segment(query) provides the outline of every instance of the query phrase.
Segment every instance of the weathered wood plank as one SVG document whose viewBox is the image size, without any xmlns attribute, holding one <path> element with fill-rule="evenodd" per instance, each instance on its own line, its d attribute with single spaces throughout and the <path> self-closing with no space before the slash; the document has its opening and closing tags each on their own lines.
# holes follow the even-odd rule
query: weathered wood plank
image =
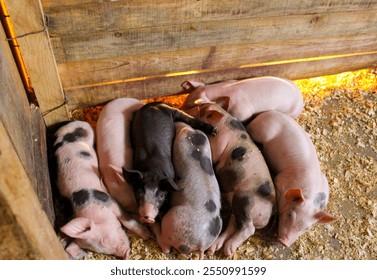
<svg viewBox="0 0 377 280">
<path fill-rule="evenodd" d="M 214 69 L 235 68 L 247 63 L 258 64 L 256 63 L 272 62 L 293 59 L 291 58 L 301 59 L 309 57 L 324 56 L 377 51 L 377 33 L 373 34 L 357 35 L 327 38 L 326 40 L 320 39 L 313 39 L 289 41 L 274 43 L 262 43 L 250 45 L 237 45 L 183 50 L 163 53 L 132 56 L 115 57 L 97 60 L 89 60 L 65 63 L 58 65 L 60 76 L 64 87 L 68 89 L 77 86 L 107 82 L 133 78 L 160 75 L 178 72 L 206 69 Z"/>
<path fill-rule="evenodd" d="M 67 259 L 66 255 L 53 229 L 41 207 L 28 177 L 13 146 L 8 133 L 3 124 L 2 120 L 0 120 L 0 221 L 0 259 Z"/>
<path fill-rule="evenodd" d="M 30 108 L 25 91 L 11 52 L 7 41 L 1 40 L 0 45 L 0 97 L 1 101 L 0 106 L 0 118 L 10 135 L 10 138 L 25 169 L 35 191 L 38 195 L 42 206 L 52 225 L 54 222 L 54 214 L 51 193 L 51 188 L 48 176 L 47 153 L 45 133 L 46 127 L 39 108 L 32 105 Z M 1 27 L 0 34 L 0 39 L 5 36 Z"/>
<path fill-rule="evenodd" d="M 377 33 L 377 9 L 364 11 L 316 15 L 296 15 L 255 19 L 245 19 L 230 21 L 208 22 L 199 22 L 195 24 L 186 24 L 170 26 L 149 27 L 145 28 L 113 31 L 60 38 L 52 38 L 57 63 L 95 59 L 103 59 L 111 57 L 157 53 L 197 48 L 205 48 L 238 45 L 244 44 L 252 46 L 253 44 L 291 41 L 309 39 L 309 38 L 326 39 L 330 37 Z"/>
<path fill-rule="evenodd" d="M 17 36 L 30 34 L 26 36 L 18 38 L 18 42 L 27 68 L 30 79 L 41 109 L 44 112 L 56 107 L 64 102 L 64 96 L 56 66 L 54 56 L 47 31 L 45 30 L 44 19 L 41 9 L 40 1 L 19 0 L 17 1 L 7 1 L 7 7 Z M 45 120 L 48 125 L 54 123 L 58 120 L 67 119 L 68 113 L 64 107 L 63 107 L 45 116 Z"/>
<path fill-rule="evenodd" d="M 357 55 L 350 55 L 335 57 L 305 59 L 301 60 L 284 61 L 264 64 L 249 65 L 248 67 L 238 68 L 223 69 L 215 71 L 197 71 L 196 73 L 171 76 L 157 76 L 149 78 L 147 77 L 136 80 L 122 81 L 117 81 L 95 85 L 70 88 L 65 91 L 69 100 L 68 106 L 70 110 L 82 107 L 97 105 L 119 97 L 132 97 L 142 99 L 179 93 L 181 90 L 180 86 L 183 81 L 188 80 L 199 80 L 210 83 L 231 79 L 243 79 L 258 76 L 279 76 L 291 79 L 300 79 L 317 76 L 355 70 L 377 66 L 377 52 L 373 52 L 369 54 Z"/>
<path fill-rule="evenodd" d="M 126 0 L 118 1 L 81 1 L 73 0 L 69 1 L 51 0 L 42 1 L 45 12 L 49 19 L 49 30 L 51 35 L 61 37 L 82 34 L 90 34 L 99 32 L 123 30 L 137 28 L 186 24 L 194 24 L 198 22 L 223 21 L 230 21 L 244 19 L 304 14 L 321 14 L 339 12 L 351 12 L 370 9 L 377 9 L 377 0 L 357 1 L 335 0 L 312 0 L 290 1 L 246 1 L 242 0 L 230 1 L 219 1 L 205 0 L 201 1 L 181 0 L 174 0 L 157 2 L 153 0 L 145 1 L 130 1 Z"/>
<path fill-rule="evenodd" d="M 34 177 L 33 168 L 33 161 L 30 152 L 33 148 L 32 146 L 30 125 L 31 119 L 29 105 L 25 91 L 11 52 L 8 42 L 4 40 L 5 34 L 1 24 L 0 27 L 0 101 L 0 120 L 2 120 L 7 130 L 12 132 L 10 137 L 15 146 L 21 161 L 30 178 Z"/>
<path fill-rule="evenodd" d="M 34 164 L 35 172 L 34 179 L 36 183 L 36 193 L 39 200 L 41 204 L 42 208 L 45 212 L 47 217 L 53 226 L 55 222 L 55 213 L 53 203 L 51 183 L 49 173 L 48 158 L 47 149 L 46 130 L 46 126 L 39 107 L 37 107 L 32 104 L 30 109 L 31 111 L 31 126 L 32 132 L 33 154 L 32 156 Z"/>
</svg>

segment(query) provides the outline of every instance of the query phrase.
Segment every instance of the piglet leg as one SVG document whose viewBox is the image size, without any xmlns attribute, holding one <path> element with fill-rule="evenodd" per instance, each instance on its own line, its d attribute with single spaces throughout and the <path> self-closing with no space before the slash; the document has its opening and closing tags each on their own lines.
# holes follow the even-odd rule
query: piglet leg
<svg viewBox="0 0 377 280">
<path fill-rule="evenodd" d="M 253 235 L 255 232 L 255 228 L 252 221 L 251 222 L 250 220 L 248 224 L 244 224 L 242 228 L 241 229 L 237 229 L 237 227 L 235 223 L 233 223 L 229 226 L 233 226 L 236 231 L 235 232 L 225 243 L 224 248 L 224 255 L 228 257 L 232 256 L 240 245 L 249 237 Z"/>
<path fill-rule="evenodd" d="M 152 231 L 155 235 L 158 243 L 161 249 L 165 254 L 170 253 L 170 249 L 171 249 L 170 245 L 162 239 L 161 232 L 161 224 L 157 222 L 154 223 L 150 225 Z"/>
<path fill-rule="evenodd" d="M 226 241 L 236 232 L 235 219 L 234 215 L 231 215 L 229 222 L 226 229 L 225 230 L 210 247 L 207 251 L 207 254 L 212 255 L 217 251 L 221 249 Z"/>
<path fill-rule="evenodd" d="M 216 135 L 217 131 L 212 125 L 195 118 L 185 112 L 175 108 L 173 108 L 172 111 L 172 115 L 175 122 L 180 121 L 185 123 L 189 125 L 195 129 L 198 129 L 209 135 Z"/>
<path fill-rule="evenodd" d="M 68 244 L 68 245 L 65 249 L 65 251 L 69 254 L 70 258 L 75 259 L 75 260 L 80 259 L 86 256 L 87 254 L 87 252 L 81 248 L 73 241 L 72 242 Z"/>
</svg>

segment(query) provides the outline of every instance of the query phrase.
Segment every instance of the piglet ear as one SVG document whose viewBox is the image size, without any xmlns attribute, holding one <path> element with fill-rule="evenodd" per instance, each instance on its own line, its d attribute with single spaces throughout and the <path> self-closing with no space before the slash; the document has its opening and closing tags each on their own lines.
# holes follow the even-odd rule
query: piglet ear
<svg viewBox="0 0 377 280">
<path fill-rule="evenodd" d="M 290 201 L 298 204 L 302 204 L 305 200 L 305 199 L 302 193 L 301 189 L 289 189 L 285 192 L 284 196 L 286 199 Z"/>
<path fill-rule="evenodd" d="M 184 189 L 180 187 L 172 180 L 173 179 L 167 178 L 160 181 L 160 187 L 164 188 L 168 190 L 174 190 L 178 191 Z"/>
<path fill-rule="evenodd" d="M 324 223 L 328 223 L 333 221 L 336 220 L 336 217 L 324 211 L 319 211 L 319 212 L 314 215 L 314 217 L 319 221 L 317 222 Z"/>
<path fill-rule="evenodd" d="M 211 110 L 207 111 L 205 116 L 207 121 L 212 124 L 217 122 L 218 121 L 222 118 L 223 118 L 224 115 L 220 112 L 215 110 Z"/>
<path fill-rule="evenodd" d="M 76 218 L 72 220 L 62 227 L 61 227 L 60 231 L 73 238 L 83 238 L 83 234 L 84 235 L 91 229 L 92 225 L 92 221 L 86 218 L 80 217 L 81 218 Z"/>
<path fill-rule="evenodd" d="M 224 96 L 217 98 L 215 102 L 221 107 L 225 110 L 227 111 L 229 106 L 230 101 L 230 97 L 228 96 Z"/>
<path fill-rule="evenodd" d="M 119 167 L 115 166 L 111 164 L 109 164 L 109 168 L 111 169 L 111 173 L 112 172 L 115 179 L 118 183 L 118 184 L 123 185 L 125 180 L 124 176 L 121 174 L 123 174 L 123 170 Z"/>
<path fill-rule="evenodd" d="M 136 170 L 127 169 L 123 167 L 122 168 L 124 178 L 128 183 L 133 184 L 134 184 L 139 181 L 143 179 L 143 175 L 140 171 Z"/>
</svg>

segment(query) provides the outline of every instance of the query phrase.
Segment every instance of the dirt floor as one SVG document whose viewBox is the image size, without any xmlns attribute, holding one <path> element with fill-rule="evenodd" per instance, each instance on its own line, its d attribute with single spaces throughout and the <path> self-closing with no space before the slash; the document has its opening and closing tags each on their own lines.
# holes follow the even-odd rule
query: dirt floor
<svg viewBox="0 0 377 280">
<path fill-rule="evenodd" d="M 316 224 L 303 235 L 289 248 L 284 247 L 276 241 L 276 223 L 258 231 L 241 245 L 231 259 L 243 260 L 248 259 L 309 259 L 338 260 L 349 259 L 354 260 L 377 259 L 377 121 L 377 69 L 367 69 L 355 72 L 296 81 L 295 82 L 302 91 L 305 102 L 305 108 L 297 121 L 309 133 L 317 151 L 323 171 L 327 176 L 330 187 L 330 199 L 326 210 L 336 216 L 337 220 L 329 224 Z M 186 255 L 178 254 L 174 250 L 169 254 L 162 253 L 155 240 L 144 241 L 130 233 L 130 239 L 132 247 L 131 259 L 199 259 L 197 254 Z M 74 118 L 85 120 L 94 125 L 100 111 L 100 107 L 75 111 Z M 161 99 L 175 106 L 179 106 L 186 96 L 177 96 L 170 98 Z M 113 257 L 90 252 L 85 259 L 113 259 Z M 211 256 L 206 256 L 205 259 L 225 259 L 221 252 Z"/>
</svg>

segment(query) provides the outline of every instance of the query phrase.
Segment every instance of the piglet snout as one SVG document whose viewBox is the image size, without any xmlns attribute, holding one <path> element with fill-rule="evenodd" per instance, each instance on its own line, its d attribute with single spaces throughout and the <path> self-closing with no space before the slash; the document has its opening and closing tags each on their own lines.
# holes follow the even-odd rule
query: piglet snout
<svg viewBox="0 0 377 280">
<path fill-rule="evenodd" d="M 141 222 L 150 223 L 154 223 L 155 221 L 155 217 L 157 216 L 158 212 L 158 211 L 154 205 L 149 203 L 145 203 L 140 209 L 139 211 L 140 219 Z"/>
<path fill-rule="evenodd" d="M 143 216 L 145 217 L 141 217 L 140 220 L 141 222 L 150 223 L 154 223 L 155 221 L 155 219 L 153 219 L 148 216 Z"/>
</svg>

